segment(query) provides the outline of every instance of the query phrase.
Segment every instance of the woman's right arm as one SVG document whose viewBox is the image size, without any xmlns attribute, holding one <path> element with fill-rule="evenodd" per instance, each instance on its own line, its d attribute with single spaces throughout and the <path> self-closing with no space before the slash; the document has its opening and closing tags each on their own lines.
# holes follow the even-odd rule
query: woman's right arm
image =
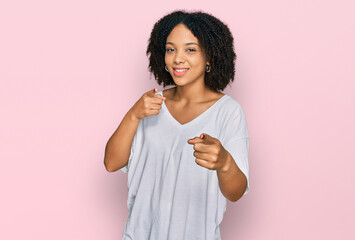
<svg viewBox="0 0 355 240">
<path fill-rule="evenodd" d="M 104 164 L 107 171 L 112 172 L 116 171 L 120 169 L 128 164 L 131 148 L 132 143 L 140 121 L 144 118 L 150 115 L 155 115 L 159 114 L 161 108 L 162 102 L 165 98 L 158 94 L 154 95 L 157 91 L 156 88 L 145 93 L 126 114 L 118 127 L 108 141 L 106 145 L 105 151 Z"/>
<path fill-rule="evenodd" d="M 110 138 L 106 145 L 105 152 L 104 163 L 107 171 L 111 172 L 116 171 L 121 168 L 127 165 L 128 163 L 130 152 L 132 142 L 138 126 L 140 121 L 140 120 L 135 117 L 131 108 L 124 117 L 120 124 L 116 130 Z"/>
</svg>

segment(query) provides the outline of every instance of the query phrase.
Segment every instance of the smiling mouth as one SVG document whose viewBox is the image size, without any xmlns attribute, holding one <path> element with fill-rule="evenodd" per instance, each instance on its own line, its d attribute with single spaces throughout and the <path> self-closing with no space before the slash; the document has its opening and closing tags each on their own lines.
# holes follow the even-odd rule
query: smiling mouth
<svg viewBox="0 0 355 240">
<path fill-rule="evenodd" d="M 188 68 L 182 68 L 176 69 L 178 68 L 174 68 L 173 67 L 174 71 L 181 73 L 179 72 L 184 72 L 188 70 Z"/>
<path fill-rule="evenodd" d="M 173 73 L 175 77 L 181 77 L 185 75 L 189 69 L 190 68 L 177 68 L 179 69 L 173 68 Z"/>
</svg>

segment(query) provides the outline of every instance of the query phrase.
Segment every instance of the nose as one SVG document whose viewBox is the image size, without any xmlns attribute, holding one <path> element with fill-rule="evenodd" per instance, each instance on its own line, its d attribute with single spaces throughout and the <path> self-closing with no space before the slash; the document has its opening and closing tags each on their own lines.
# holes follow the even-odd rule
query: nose
<svg viewBox="0 0 355 240">
<path fill-rule="evenodd" d="M 185 61 L 185 57 L 183 51 L 176 51 L 176 53 L 174 57 L 174 63 L 177 64 L 178 64 Z"/>
</svg>

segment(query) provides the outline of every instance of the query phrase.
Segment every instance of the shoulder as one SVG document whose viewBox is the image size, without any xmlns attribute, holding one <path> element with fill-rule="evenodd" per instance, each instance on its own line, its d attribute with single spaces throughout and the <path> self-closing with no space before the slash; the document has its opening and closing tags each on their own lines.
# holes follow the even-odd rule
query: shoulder
<svg viewBox="0 0 355 240">
<path fill-rule="evenodd" d="M 246 116 L 244 112 L 243 108 L 239 101 L 228 95 L 224 97 L 226 98 L 225 99 L 221 105 L 220 112 L 220 117 L 221 121 L 224 126 L 245 127 L 246 127 Z"/>
<path fill-rule="evenodd" d="M 228 95 L 223 96 L 226 98 L 225 102 L 228 107 L 235 108 L 240 108 L 241 106 L 241 105 L 236 99 L 235 100 L 232 96 Z"/>
<path fill-rule="evenodd" d="M 221 110 L 222 108 L 223 113 L 230 115 L 236 116 L 237 115 L 243 114 L 243 109 L 241 105 L 237 100 L 232 97 L 228 95 L 225 95 L 224 98 L 224 100 L 221 105 L 222 105 Z"/>
<path fill-rule="evenodd" d="M 220 135 L 220 139 L 223 145 L 224 144 L 228 143 L 235 139 L 249 137 L 247 123 L 245 114 L 241 105 L 237 100 L 230 96 L 228 96 L 223 102 L 221 109 L 220 108 L 221 113 L 219 117 L 219 126 L 221 130 Z"/>
</svg>

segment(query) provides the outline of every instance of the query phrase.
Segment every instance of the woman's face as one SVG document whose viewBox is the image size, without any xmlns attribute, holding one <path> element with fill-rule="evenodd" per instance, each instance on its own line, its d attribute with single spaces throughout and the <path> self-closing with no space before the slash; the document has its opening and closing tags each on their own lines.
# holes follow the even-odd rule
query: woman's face
<svg viewBox="0 0 355 240">
<path fill-rule="evenodd" d="M 166 43 L 165 62 L 168 69 L 175 83 L 179 86 L 188 84 L 192 82 L 199 81 L 205 82 L 204 81 L 205 72 L 206 68 L 206 64 L 210 64 L 206 60 L 205 54 L 199 44 L 198 40 L 187 27 L 183 24 L 178 24 L 171 32 L 167 38 Z"/>
</svg>

